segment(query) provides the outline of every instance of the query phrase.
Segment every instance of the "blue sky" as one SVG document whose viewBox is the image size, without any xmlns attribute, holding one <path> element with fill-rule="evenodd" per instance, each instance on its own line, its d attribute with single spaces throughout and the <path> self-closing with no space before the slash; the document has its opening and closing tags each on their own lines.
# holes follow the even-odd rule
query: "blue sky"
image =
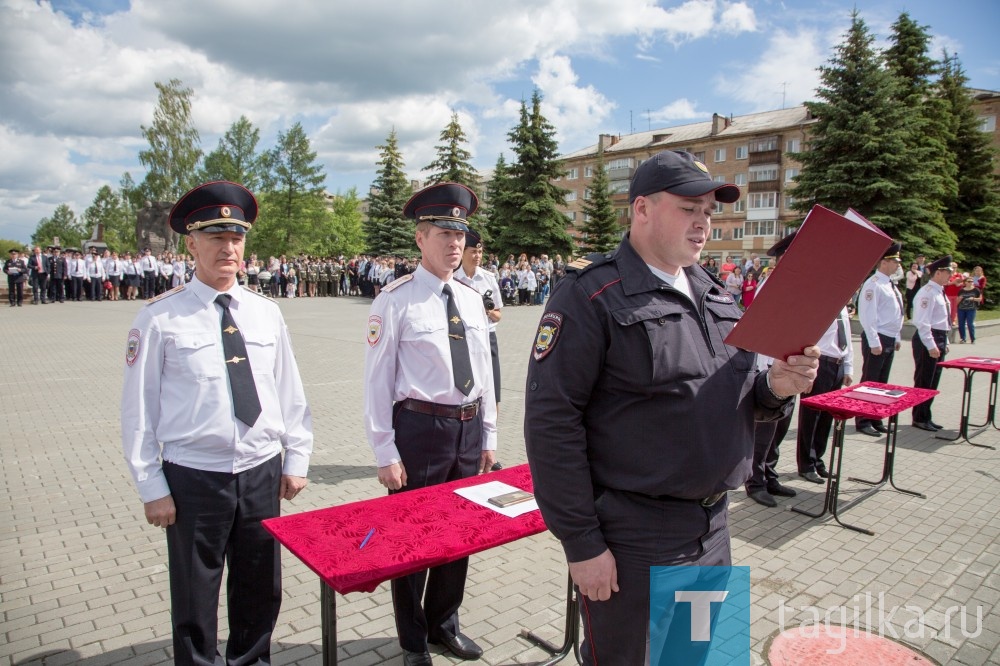
<svg viewBox="0 0 1000 666">
<path fill-rule="evenodd" d="M 136 154 L 145 147 L 139 125 L 150 124 L 156 101 L 154 82 L 177 78 L 193 89 L 193 116 L 206 153 L 215 148 L 222 133 L 243 113 L 262 131 L 262 148 L 273 147 L 277 133 L 301 121 L 326 170 L 329 191 L 366 190 L 374 177 L 377 147 L 395 127 L 410 177 L 419 179 L 453 110 L 458 112 L 478 168 L 489 169 L 508 148 L 506 134 L 516 121 L 518 106 L 537 87 L 544 96 L 544 112 L 556 128 L 561 150 L 568 153 L 596 142 L 598 133 L 622 134 L 701 120 L 714 113 L 739 115 L 799 104 L 813 97 L 818 80 L 817 67 L 827 62 L 846 29 L 854 6 L 881 42 L 903 10 L 931 30 L 935 55 L 943 48 L 958 54 L 973 87 L 1000 90 L 1000 56 L 994 40 L 1000 21 L 1000 2 L 993 0 L 797 0 L 787 1 L 509 0 L 499 3 L 452 0 L 383 0 L 315 2 L 308 0 L 171 0 L 0 0 L 0 232 L 0 237 L 27 241 L 39 220 L 65 202 L 80 216 L 104 183 L 115 187 L 126 170 L 138 181 L 145 175 Z"/>
</svg>

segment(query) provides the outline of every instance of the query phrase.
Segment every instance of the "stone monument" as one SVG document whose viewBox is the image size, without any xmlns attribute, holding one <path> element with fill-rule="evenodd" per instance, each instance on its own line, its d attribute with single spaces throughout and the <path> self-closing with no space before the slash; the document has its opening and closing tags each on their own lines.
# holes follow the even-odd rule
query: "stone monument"
<svg viewBox="0 0 1000 666">
<path fill-rule="evenodd" d="M 171 229 L 168 223 L 169 213 L 174 204 L 169 202 L 154 202 L 146 201 L 144 207 L 137 212 L 136 227 L 137 250 L 141 253 L 147 246 L 151 249 L 154 256 L 167 251 L 176 252 L 180 235 Z"/>
</svg>

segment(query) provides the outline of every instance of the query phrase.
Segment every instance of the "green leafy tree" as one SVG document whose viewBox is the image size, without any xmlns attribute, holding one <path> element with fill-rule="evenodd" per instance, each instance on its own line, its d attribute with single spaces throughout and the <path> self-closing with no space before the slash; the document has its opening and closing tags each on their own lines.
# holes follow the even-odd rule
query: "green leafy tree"
<svg viewBox="0 0 1000 666">
<path fill-rule="evenodd" d="M 2 238 L 0 238 L 0 257 L 7 259 L 11 249 L 23 252 L 27 249 L 23 242 Z"/>
<path fill-rule="evenodd" d="M 269 160 L 267 154 L 257 151 L 261 133 L 245 116 L 241 116 L 229 129 L 220 140 L 217 148 L 206 156 L 198 180 L 202 182 L 225 180 L 241 184 L 255 193 L 265 189 L 265 185 L 271 185 L 269 177 Z"/>
<path fill-rule="evenodd" d="M 818 122 L 813 125 L 807 151 L 790 155 L 804 165 L 794 187 L 795 209 L 806 212 L 816 203 L 840 212 L 853 207 L 910 250 L 932 247 L 948 248 L 954 239 L 916 210 L 923 203 L 908 192 L 913 182 L 907 170 L 912 166 L 912 158 L 908 152 L 913 140 L 913 126 L 907 122 L 908 109 L 899 103 L 900 79 L 885 67 L 882 55 L 873 48 L 873 37 L 855 10 L 846 38 L 838 47 L 829 65 L 820 68 L 821 82 L 816 95 L 822 101 L 805 103 Z"/>
<path fill-rule="evenodd" d="M 253 232 L 248 238 L 251 249 L 261 256 L 313 252 L 321 241 L 321 233 L 328 219 L 323 185 L 325 178 L 323 167 L 315 163 L 317 153 L 311 150 L 310 142 L 300 123 L 296 123 L 286 132 L 279 133 L 277 145 L 267 157 L 272 168 L 269 176 L 273 187 L 259 195 L 260 214 Z"/>
<path fill-rule="evenodd" d="M 356 189 L 351 187 L 344 195 L 336 194 L 329 203 L 329 213 L 323 233 L 322 242 L 315 253 L 324 256 L 351 256 L 361 253 L 365 250 L 365 237 L 363 225 L 363 217 L 359 209 L 360 200 Z"/>
<path fill-rule="evenodd" d="M 537 90 L 533 93 L 530 112 L 522 101 L 519 124 L 507 134 L 517 161 L 510 168 L 511 186 L 504 211 L 508 216 L 497 240 L 505 252 L 525 252 L 531 254 L 571 254 L 572 240 L 566 230 L 567 220 L 559 207 L 565 202 L 566 190 L 555 185 L 554 181 L 564 174 L 559 161 L 554 128 L 541 112 L 541 94 Z"/>
<path fill-rule="evenodd" d="M 908 14 L 903 13 L 893 25 L 890 45 L 885 54 L 887 67 L 898 79 L 898 101 L 905 110 L 901 122 L 910 138 L 903 154 L 897 157 L 901 160 L 899 175 L 903 186 L 897 204 L 900 209 L 899 215 L 913 234 L 905 240 L 904 250 L 913 255 L 949 251 L 955 247 L 955 238 L 944 217 L 945 201 L 957 196 L 955 156 L 948 150 L 950 135 L 950 112 L 945 102 L 934 94 L 934 80 L 938 73 L 938 64 L 928 54 L 930 39 L 926 29 L 912 20 Z M 916 241 L 924 241 L 927 246 L 909 246 Z"/>
<path fill-rule="evenodd" d="M 181 81 L 172 78 L 167 84 L 155 82 L 159 97 L 152 124 L 148 126 L 141 126 L 143 136 L 149 142 L 150 148 L 139 152 L 139 160 L 148 169 L 144 184 L 146 198 L 156 201 L 175 201 L 195 184 L 198 163 L 202 156 L 199 133 L 193 126 L 191 120 L 191 88 L 182 87 Z"/>
<path fill-rule="evenodd" d="M 615 248 L 621 240 L 622 228 L 618 222 L 618 218 L 612 203 L 605 165 L 602 158 L 596 167 L 590 187 L 590 198 L 585 200 L 583 207 L 586 218 L 583 228 L 586 238 L 583 245 L 583 249 L 588 252 L 606 252 Z"/>
<path fill-rule="evenodd" d="M 90 239 L 98 223 L 103 225 L 104 239 L 110 249 L 120 252 L 133 249 L 136 245 L 135 228 L 134 220 L 129 220 L 127 210 L 123 203 L 123 198 L 108 185 L 104 185 L 99 190 L 92 204 L 84 213 L 83 218 L 85 236 Z"/>
<path fill-rule="evenodd" d="M 970 268 L 980 264 L 989 277 L 1000 275 L 1000 193 L 997 179 L 993 172 L 995 153 L 990 142 L 990 135 L 980 130 L 980 122 L 972 105 L 972 99 L 966 86 L 967 80 L 958 58 L 945 53 L 939 91 L 940 96 L 950 109 L 951 125 L 949 152 L 955 157 L 957 168 L 957 195 L 946 201 L 945 214 L 958 239 L 957 250 L 961 254 L 963 266 Z"/>
<path fill-rule="evenodd" d="M 130 240 L 131 244 L 127 244 L 124 248 L 125 251 L 138 249 L 136 236 L 137 216 L 139 209 L 143 206 L 146 199 L 141 188 L 135 184 L 130 173 L 125 171 L 120 180 L 118 193 L 121 199 L 124 216 L 131 230 L 130 235 L 123 234 L 123 239 Z"/>
<path fill-rule="evenodd" d="M 85 237 L 84 229 L 69 206 L 65 204 L 60 204 L 50 217 L 40 220 L 31 238 L 32 245 L 46 246 L 52 243 L 58 237 L 61 247 L 80 247 Z"/>
<path fill-rule="evenodd" d="M 384 145 L 378 146 L 380 153 L 376 175 L 369 201 L 369 213 L 365 231 L 368 251 L 374 254 L 413 257 L 418 253 L 415 243 L 415 226 L 413 221 L 403 216 L 403 209 L 412 193 L 412 188 L 404 173 L 404 163 L 398 147 L 396 131 L 392 129 Z"/>
</svg>

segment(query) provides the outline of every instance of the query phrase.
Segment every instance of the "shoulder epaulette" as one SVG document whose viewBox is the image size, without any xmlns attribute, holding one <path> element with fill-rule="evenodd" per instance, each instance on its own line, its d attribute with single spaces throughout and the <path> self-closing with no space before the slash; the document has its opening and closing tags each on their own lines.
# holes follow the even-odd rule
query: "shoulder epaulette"
<svg viewBox="0 0 1000 666">
<path fill-rule="evenodd" d="M 575 260 L 567 265 L 567 270 L 573 272 L 583 272 L 611 261 L 611 253 L 593 253 L 586 256 Z"/>
<path fill-rule="evenodd" d="M 699 264 L 699 266 L 702 270 L 703 274 L 707 276 L 715 283 L 719 286 L 725 288 L 726 284 L 721 280 L 719 276 L 714 274 L 707 270 L 706 266 Z"/>
<path fill-rule="evenodd" d="M 185 286 L 183 283 L 159 295 L 147 300 L 147 305 L 157 302 L 169 296 L 179 293 L 184 290 Z"/>
<path fill-rule="evenodd" d="M 413 279 L 413 273 L 407 274 L 400 277 L 391 282 L 381 289 L 382 292 L 390 292 L 394 290 L 403 284 Z"/>
<path fill-rule="evenodd" d="M 273 302 L 276 302 L 276 300 L 269 296 L 265 294 L 258 292 L 246 285 L 241 285 L 246 291 L 255 295 L 266 299 Z"/>
</svg>

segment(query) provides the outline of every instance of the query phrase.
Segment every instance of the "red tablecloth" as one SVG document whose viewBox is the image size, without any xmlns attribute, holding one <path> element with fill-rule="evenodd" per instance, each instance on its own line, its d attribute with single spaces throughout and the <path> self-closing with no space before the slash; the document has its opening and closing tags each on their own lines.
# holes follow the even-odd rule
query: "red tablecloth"
<svg viewBox="0 0 1000 666">
<path fill-rule="evenodd" d="M 931 399 L 940 393 L 936 390 L 885 384 L 874 382 L 865 382 L 835 391 L 801 399 L 801 404 L 818 410 L 832 413 L 836 418 L 843 419 L 858 417 L 869 419 L 885 419 Z M 906 393 L 893 403 L 883 404 L 844 396 L 859 386 L 901 390 Z"/>
<path fill-rule="evenodd" d="M 1000 373 L 1000 359 L 992 359 L 988 357 L 974 356 L 972 357 L 965 357 L 958 359 L 951 360 L 951 359 L 938 363 L 938 367 L 967 369 L 995 373 Z M 976 361 L 975 359 L 993 360 L 993 362 Z"/>
<path fill-rule="evenodd" d="M 527 464 L 499 471 L 458 481 L 318 510 L 265 520 L 263 526 L 333 589 L 342 594 L 359 591 L 372 592 L 381 582 L 442 564 L 543 531 L 546 527 L 538 509 L 513 519 L 454 494 L 454 489 L 498 480 L 520 489 L 533 490 L 532 480 Z M 363 549 L 358 548 L 373 527 L 375 531 Z"/>
</svg>

